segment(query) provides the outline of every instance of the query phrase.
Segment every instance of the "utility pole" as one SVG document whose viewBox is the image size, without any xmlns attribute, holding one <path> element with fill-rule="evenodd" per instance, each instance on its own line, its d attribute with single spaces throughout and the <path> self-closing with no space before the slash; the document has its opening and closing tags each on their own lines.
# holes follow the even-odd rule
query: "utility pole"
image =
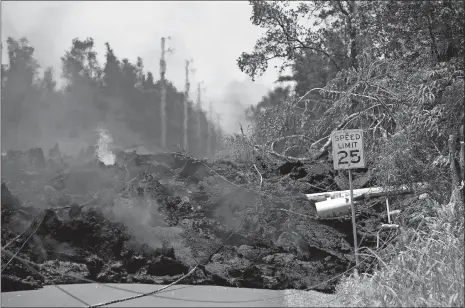
<svg viewBox="0 0 465 308">
<path fill-rule="evenodd" d="M 216 119 L 217 135 L 216 133 L 217 138 L 217 142 L 218 146 L 217 148 L 221 148 L 222 146 L 222 130 L 220 125 L 221 115 L 218 113 L 216 113 Z"/>
<path fill-rule="evenodd" d="M 161 145 L 163 150 L 167 149 L 166 148 L 166 142 L 167 128 L 166 121 L 167 117 L 166 112 L 166 78 L 165 80 L 166 68 L 165 53 L 174 51 L 171 49 L 165 50 L 165 40 L 171 37 L 161 37 L 161 48 L 160 69 L 160 82 L 161 104 L 160 111 L 162 129 L 161 130 Z"/>
<path fill-rule="evenodd" d="M 213 135 L 213 107 L 212 102 L 210 102 L 209 107 L 209 115 L 207 121 L 207 130 L 208 134 L 207 139 L 207 150 L 209 155 L 213 156 L 214 152 L 213 147 L 213 141 L 212 143 Z"/>
<path fill-rule="evenodd" d="M 190 88 L 189 75 L 189 63 L 193 61 L 191 60 L 186 60 L 185 74 L 186 74 L 185 86 L 184 105 L 184 124 L 183 128 L 184 134 L 184 151 L 188 151 L 189 147 L 188 142 L 188 133 L 187 135 L 188 129 L 188 112 L 189 92 Z"/>
<path fill-rule="evenodd" d="M 197 143 L 199 156 L 202 151 L 202 139 L 203 141 L 202 130 L 201 122 L 202 116 L 201 118 L 202 111 L 201 88 L 203 81 L 198 83 L 197 92 L 197 101 L 196 105 L 197 113 L 197 123 L 198 127 L 197 128 L 197 133 L 198 141 Z"/>
<path fill-rule="evenodd" d="M 201 84 L 204 82 L 202 81 L 198 83 L 197 92 L 197 109 L 200 111 L 202 109 L 201 94 Z"/>
</svg>

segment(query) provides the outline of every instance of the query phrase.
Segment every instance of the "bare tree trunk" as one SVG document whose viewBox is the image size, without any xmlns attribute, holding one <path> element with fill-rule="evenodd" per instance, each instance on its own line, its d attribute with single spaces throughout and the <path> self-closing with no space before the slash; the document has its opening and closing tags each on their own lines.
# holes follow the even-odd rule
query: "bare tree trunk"
<svg viewBox="0 0 465 308">
<path fill-rule="evenodd" d="M 449 145 L 450 165 L 451 176 L 452 180 L 452 188 L 450 202 L 456 203 L 455 206 L 456 209 L 463 208 L 464 206 L 464 197 L 460 190 L 462 184 L 463 178 L 460 166 L 456 158 L 458 150 L 459 138 L 458 140 L 457 134 L 451 134 L 448 141 Z"/>
<path fill-rule="evenodd" d="M 438 50 L 436 41 L 433 30 L 433 24 L 431 16 L 431 11 L 428 16 L 428 27 L 430 39 L 431 51 L 434 56 L 437 60 L 440 60 L 440 58 Z"/>
<path fill-rule="evenodd" d="M 445 36 L 447 43 L 447 47 L 445 56 L 445 60 L 447 61 L 456 56 L 457 52 L 457 50 L 452 32 L 452 28 L 450 22 L 446 22 L 445 25 Z M 445 9 L 449 12 L 452 12 L 452 7 L 451 0 L 447 0 L 442 2 Z"/>
<path fill-rule="evenodd" d="M 185 72 L 185 92 L 183 100 L 184 113 L 183 130 L 183 143 L 184 149 L 187 153 L 189 151 L 188 136 L 188 124 L 189 92 L 190 88 L 189 75 L 188 76 L 189 70 L 189 62 L 187 59 L 186 63 Z"/>
<path fill-rule="evenodd" d="M 356 5 L 355 1 L 353 2 L 349 2 L 350 14 L 349 21 L 348 21 L 350 40 L 350 66 L 356 68 L 357 68 L 357 58 L 356 60 L 357 54 L 357 31 L 356 27 L 353 23 L 353 20 L 355 20 L 354 15 L 356 11 Z"/>
<path fill-rule="evenodd" d="M 162 50 L 160 62 L 160 84 L 161 106 L 160 110 L 161 130 L 161 146 L 163 150 L 166 150 L 166 136 L 167 132 L 166 121 L 166 92 L 165 75 L 166 71 L 165 50 L 165 39 L 166 38 L 162 37 L 161 42 L 161 50 Z"/>
<path fill-rule="evenodd" d="M 356 60 L 357 54 L 357 32 L 356 25 L 354 25 L 355 18 L 355 14 L 357 9 L 356 6 L 356 2 L 352 0 L 350 1 L 342 2 L 341 0 L 337 2 L 340 11 L 346 16 L 347 20 L 347 28 L 349 35 L 349 57 L 350 61 L 349 66 L 352 67 L 357 68 L 357 64 Z M 344 7 L 343 3 L 347 3 L 348 9 Z"/>
<path fill-rule="evenodd" d="M 462 184 L 464 180 L 465 182 L 465 174 L 464 176 L 465 170 L 465 125 L 463 124 L 462 124 L 460 130 L 461 137 L 460 138 L 460 154 L 459 152 L 460 158 L 459 157 L 460 166 L 461 170 L 460 173 L 462 176 Z M 465 199 L 465 187 L 463 187 L 462 190 L 462 197 L 464 201 Z M 462 112 L 462 123 L 465 123 L 464 122 L 465 116 L 465 112 Z"/>
</svg>

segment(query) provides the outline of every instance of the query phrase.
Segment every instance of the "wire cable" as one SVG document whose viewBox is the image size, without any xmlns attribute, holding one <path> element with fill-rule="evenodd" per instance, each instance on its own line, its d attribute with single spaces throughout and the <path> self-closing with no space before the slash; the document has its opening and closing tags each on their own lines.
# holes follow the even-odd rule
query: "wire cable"
<svg viewBox="0 0 465 308">
<path fill-rule="evenodd" d="M 30 229 L 40 216 L 42 213 L 40 214 L 34 218 L 28 226 L 22 233 L 18 235 L 5 245 L 1 248 L 4 249 L 5 249 L 15 242 L 18 239 L 22 236 Z"/>
<path fill-rule="evenodd" d="M 132 290 L 99 282 L 83 277 L 75 275 L 68 273 L 63 273 L 58 270 L 51 269 L 45 268 L 41 265 L 28 260 L 22 258 L 18 256 L 14 257 L 21 262 L 30 269 L 45 279 L 44 275 L 34 269 L 34 266 L 38 267 L 42 270 L 48 272 L 52 274 L 57 274 L 63 277 L 68 277 L 80 280 L 87 283 L 93 283 L 109 288 L 117 290 L 125 291 L 138 294 L 142 294 L 143 293 Z M 189 286 L 186 286 L 175 289 L 176 290 L 195 286 L 193 285 Z M 13 256 L 13 253 L 9 252 L 10 251 L 5 251 L 6 254 Z M 162 291 L 158 293 L 163 293 Z"/>
<path fill-rule="evenodd" d="M 73 275 L 60 273 L 63 276 L 73 277 L 88 282 L 100 284 L 106 287 L 138 294 L 138 295 L 128 297 L 107 302 L 90 305 L 79 299 L 67 291 L 54 284 L 52 284 L 65 293 L 89 307 L 99 307 L 111 304 L 154 295 L 162 292 L 170 287 L 175 285 L 190 275 L 200 266 L 196 265 L 193 269 L 172 283 L 168 285 L 153 291 L 147 293 L 143 293 L 118 287 L 111 286 L 106 284 L 102 284 L 86 278 Z M 328 279 L 314 285 L 304 290 L 305 291 L 309 291 L 323 284 L 325 284 L 338 278 L 346 274 L 356 268 L 353 265 L 351 268 Z M 255 300 L 235 301 L 218 301 L 218 303 L 246 303 L 276 299 L 283 298 L 292 294 L 285 294 L 279 296 L 269 297 Z M 27 261 L 10 252 L 5 250 L 6 254 L 12 255 L 12 259 L 16 258 L 21 261 L 30 268 L 29 263 L 38 266 L 43 269 L 43 267 L 30 261 Z M 204 264 L 208 263 L 212 256 L 225 246 L 222 243 L 204 262 Z M 385 242 L 375 251 L 378 251 L 394 239 L 393 237 L 391 240 Z M 230 235 L 228 239 L 235 234 L 242 224 L 240 224 Z M 183 301 L 205 302 L 209 302 L 211 301 L 188 300 L 183 299 Z M 367 257 L 361 261 L 366 264 Z M 337 298 L 329 300 L 329 303 L 337 299 Z M 36 270 L 32 268 L 33 272 L 37 272 Z M 376 259 L 371 262 L 372 265 Z M 161 297 L 165 299 L 170 297 Z M 175 300 L 181 300 L 179 299 L 171 298 Z M 39 275 L 44 276 L 42 274 L 38 273 Z"/>
<path fill-rule="evenodd" d="M 8 251 L 4 251 L 5 253 L 10 255 L 11 257 L 12 255 L 11 259 L 16 259 L 23 263 L 23 264 L 33 272 L 40 276 L 46 281 L 46 277 L 33 267 L 32 265 L 37 266 L 42 269 L 42 266 L 33 262 L 29 261 L 27 261 Z M 50 284 L 66 294 L 80 302 L 85 306 L 89 306 L 89 304 L 75 296 L 68 291 L 65 290 L 61 287 L 52 282 L 52 284 Z M 59 273 L 63 276 L 68 276 L 65 274 Z"/>
<path fill-rule="evenodd" d="M 80 302 L 88 307 L 99 307 L 148 296 L 153 296 L 175 285 L 193 273 L 200 267 L 203 271 L 203 267 L 210 261 L 214 254 L 218 253 L 226 244 L 220 244 L 218 248 L 213 251 L 203 263 L 203 265 L 201 265 L 195 260 L 197 264 L 189 272 L 173 282 L 163 287 L 147 293 L 142 293 L 129 290 L 123 288 L 115 287 L 104 284 L 103 285 L 110 288 L 127 291 L 134 293 L 138 293 L 138 295 L 131 296 L 106 302 L 90 305 L 81 300 L 62 288 L 54 284 L 57 288 Z M 25 262 L 37 265 L 32 262 L 23 259 L 17 256 L 20 251 L 39 228 L 46 216 L 44 215 L 33 232 L 29 236 L 15 254 L 14 254 L 4 249 L 20 237 L 33 225 L 34 220 L 25 231 L 2 248 L 7 254 L 12 255 L 11 259 L 7 263 L 2 269 L 2 271 L 11 263 L 13 259 L 17 259 L 26 264 Z M 356 266 L 352 266 L 347 270 L 332 277 L 316 284 L 304 290 L 305 291 L 312 290 L 321 285 L 332 281 L 346 274 L 356 268 Z M 220 303 L 241 303 L 259 301 L 281 298 L 287 296 L 286 293 L 285 295 L 270 297 L 263 299 L 241 301 L 219 302 Z M 242 219 L 237 227 L 228 237 L 224 242 L 227 242 L 241 227 L 246 219 Z M 92 280 L 72 275 L 60 273 L 63 276 L 69 276 L 89 282 L 101 284 Z M 237 187 L 247 189 L 229 181 L 220 175 L 210 167 L 203 163 L 202 164 L 221 177 L 229 183 Z M 51 208 L 53 211 L 65 209 L 69 207 Z M 90 200 L 81 206 L 88 205 L 94 200 Z M 260 191 L 257 192 L 260 202 Z M 244 215 L 248 215 L 248 211 L 245 211 Z M 368 257 L 361 261 L 364 263 Z M 372 265 L 376 259 L 371 262 Z M 38 266 L 42 269 L 44 267 Z M 39 275 L 43 276 L 42 274 L 38 273 Z M 37 272 L 34 268 L 33 271 Z M 263 180 L 261 179 L 261 185 Z M 258 171 L 254 165 L 257 172 Z"/>
<path fill-rule="evenodd" d="M 84 281 L 98 284 L 110 288 L 138 294 L 138 295 L 123 298 L 93 305 L 89 305 L 67 291 L 55 284 L 52 285 L 84 304 L 85 304 L 87 308 L 99 307 L 130 300 L 154 295 L 160 293 L 163 291 L 176 284 L 196 270 L 198 267 L 194 267 L 191 271 L 170 284 L 150 292 L 144 293 L 100 283 L 94 281 L 86 278 L 73 275 L 60 273 L 61 275 L 80 279 Z M 281 295 L 249 300 L 227 301 L 192 300 L 171 298 L 169 297 L 160 297 L 174 300 L 178 300 L 198 302 L 219 303 L 245 303 L 258 302 L 267 300 L 280 299 L 292 294 L 284 294 Z M 355 265 L 349 269 L 330 278 L 316 284 L 302 291 L 309 291 L 320 285 L 327 283 L 340 277 L 346 274 L 355 268 Z M 40 265 L 30 261 L 21 258 L 17 256 L 13 257 L 17 259 L 26 265 L 26 266 L 39 275 L 45 278 L 42 274 L 32 267 L 32 265 L 37 266 L 44 270 L 49 271 L 49 269 L 45 269 Z M 7 254 L 14 255 L 10 252 L 6 251 Z M 365 262 L 366 258 L 361 262 Z"/>
<path fill-rule="evenodd" d="M 112 304 L 126 301 L 143 297 L 155 294 L 169 288 L 169 287 L 173 286 L 184 279 L 185 278 L 192 274 L 198 268 L 197 264 L 192 270 L 175 281 L 168 285 L 158 289 L 151 292 L 141 294 L 128 297 L 116 300 L 100 303 L 93 305 L 89 305 L 86 307 L 90 308 L 94 308 L 108 305 Z"/>
<path fill-rule="evenodd" d="M 15 258 L 22 249 L 33 235 L 37 232 L 42 223 L 45 218 L 46 214 L 44 213 L 42 218 L 41 219 L 38 223 L 36 228 L 35 229 L 23 243 L 19 249 L 16 252 L 4 266 L 2 267 L 1 271 L 2 273 Z M 4 249 L 3 247 L 2 250 Z"/>
</svg>

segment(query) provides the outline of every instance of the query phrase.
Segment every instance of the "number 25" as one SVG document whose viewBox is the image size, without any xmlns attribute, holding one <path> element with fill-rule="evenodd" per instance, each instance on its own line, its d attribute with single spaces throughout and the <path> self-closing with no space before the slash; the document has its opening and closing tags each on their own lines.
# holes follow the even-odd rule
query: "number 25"
<svg viewBox="0 0 465 308">
<path fill-rule="evenodd" d="M 359 151 L 360 150 L 351 150 L 350 153 L 351 158 L 354 158 L 355 156 L 356 160 L 355 162 L 353 159 L 351 161 L 351 163 L 356 163 L 360 162 L 361 158 L 359 154 L 358 155 Z"/>
<path fill-rule="evenodd" d="M 361 158 L 359 154 L 358 156 L 359 150 L 351 150 L 350 153 L 351 160 L 350 162 L 352 163 L 356 163 L 360 162 Z M 339 160 L 339 164 L 348 164 L 349 162 L 347 161 L 343 161 L 346 157 L 347 159 L 348 153 L 345 151 L 340 151 L 336 154 L 343 154 L 343 156 L 341 156 Z M 355 157 L 355 161 L 354 159 Z"/>
</svg>

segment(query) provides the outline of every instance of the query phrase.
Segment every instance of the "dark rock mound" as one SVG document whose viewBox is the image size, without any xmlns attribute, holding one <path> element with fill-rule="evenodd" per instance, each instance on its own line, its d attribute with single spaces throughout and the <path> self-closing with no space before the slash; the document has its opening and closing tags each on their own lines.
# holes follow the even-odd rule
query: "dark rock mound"
<svg viewBox="0 0 465 308">
<path fill-rule="evenodd" d="M 280 175 L 284 175 L 288 174 L 295 168 L 302 167 L 303 165 L 303 163 L 299 161 L 295 162 L 291 162 L 289 161 L 287 162 L 286 162 L 280 166 L 279 166 L 278 170 Z"/>
</svg>

